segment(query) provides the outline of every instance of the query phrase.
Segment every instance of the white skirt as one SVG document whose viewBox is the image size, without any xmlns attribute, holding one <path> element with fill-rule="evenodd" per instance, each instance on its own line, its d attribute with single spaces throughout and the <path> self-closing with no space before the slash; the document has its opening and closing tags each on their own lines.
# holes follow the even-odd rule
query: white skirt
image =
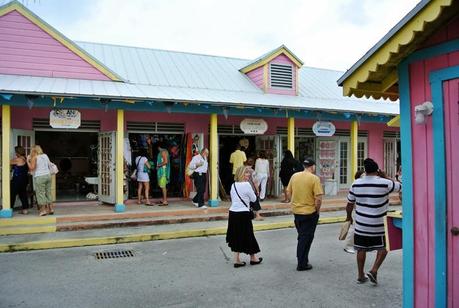
<svg viewBox="0 0 459 308">
<path fill-rule="evenodd" d="M 150 181 L 149 176 L 149 174 L 145 172 L 137 172 L 137 181 L 140 182 L 148 182 Z"/>
</svg>

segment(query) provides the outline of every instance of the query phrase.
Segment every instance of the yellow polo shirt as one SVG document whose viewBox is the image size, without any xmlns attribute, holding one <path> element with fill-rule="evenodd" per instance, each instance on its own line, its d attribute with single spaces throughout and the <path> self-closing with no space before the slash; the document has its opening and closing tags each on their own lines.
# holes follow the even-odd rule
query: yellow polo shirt
<svg viewBox="0 0 459 308">
<path fill-rule="evenodd" d="M 236 150 L 231 154 L 229 163 L 230 162 L 233 166 L 232 173 L 234 175 L 239 167 L 243 166 L 244 162 L 247 160 L 246 157 L 245 152 L 244 152 L 240 150 Z"/>
<path fill-rule="evenodd" d="M 295 214 L 306 215 L 316 212 L 315 203 L 315 198 L 323 194 L 322 186 L 320 182 L 320 178 L 310 172 L 305 170 L 305 171 L 296 173 L 292 176 L 288 185 L 287 190 L 291 195 L 292 212 Z"/>
</svg>

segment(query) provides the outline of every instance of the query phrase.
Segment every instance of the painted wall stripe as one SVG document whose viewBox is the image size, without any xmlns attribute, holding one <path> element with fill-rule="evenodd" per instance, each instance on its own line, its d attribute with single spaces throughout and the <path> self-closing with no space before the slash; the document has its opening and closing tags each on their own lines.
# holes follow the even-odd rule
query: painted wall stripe
<svg viewBox="0 0 459 308">
<path fill-rule="evenodd" d="M 403 183 L 403 197 L 402 201 L 403 219 L 403 231 L 402 235 L 403 251 L 403 307 L 414 307 L 414 236 L 413 203 L 413 187 L 412 145 L 411 122 L 410 93 L 409 78 L 409 68 L 407 62 L 402 62 L 398 68 L 400 95 L 400 112 L 401 122 L 400 126 L 401 142 L 401 152 L 404 178 Z"/>
</svg>

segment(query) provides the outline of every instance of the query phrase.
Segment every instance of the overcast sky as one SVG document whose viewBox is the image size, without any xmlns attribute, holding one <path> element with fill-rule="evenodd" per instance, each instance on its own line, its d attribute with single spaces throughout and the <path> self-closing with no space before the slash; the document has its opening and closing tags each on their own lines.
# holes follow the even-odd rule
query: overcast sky
<svg viewBox="0 0 459 308">
<path fill-rule="evenodd" d="M 257 0 L 64 0 L 23 0 L 22 2 L 40 17 L 71 39 L 76 40 L 173 50 L 250 59 L 254 59 L 268 51 L 284 44 L 308 66 L 344 70 L 349 68 L 380 39 L 407 13 L 420 1 L 418 0 Z M 3 4 L 9 1 L 0 0 Z"/>
</svg>

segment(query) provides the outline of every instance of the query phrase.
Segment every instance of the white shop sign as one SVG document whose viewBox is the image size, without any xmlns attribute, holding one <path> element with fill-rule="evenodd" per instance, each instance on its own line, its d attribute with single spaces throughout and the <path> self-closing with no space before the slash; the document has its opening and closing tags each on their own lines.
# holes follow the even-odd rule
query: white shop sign
<svg viewBox="0 0 459 308">
<path fill-rule="evenodd" d="M 75 129 L 80 127 L 81 123 L 81 114 L 78 110 L 70 109 L 53 109 L 50 113 L 50 125 L 52 128 Z"/>
<path fill-rule="evenodd" d="M 319 121 L 315 122 L 312 128 L 313 131 L 316 136 L 333 136 L 335 133 L 336 129 L 333 123 L 328 121 Z"/>
<path fill-rule="evenodd" d="M 262 119 L 244 119 L 240 124 L 240 129 L 246 134 L 260 135 L 265 133 L 268 129 L 268 125 L 266 121 Z"/>
</svg>

